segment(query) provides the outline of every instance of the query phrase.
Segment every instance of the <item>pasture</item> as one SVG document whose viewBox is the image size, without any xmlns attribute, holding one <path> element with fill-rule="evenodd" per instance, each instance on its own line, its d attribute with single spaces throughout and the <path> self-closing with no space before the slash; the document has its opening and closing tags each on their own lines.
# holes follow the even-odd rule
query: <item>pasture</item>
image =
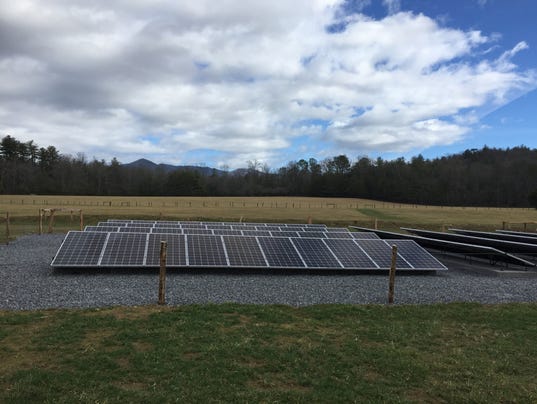
<svg viewBox="0 0 537 404">
<path fill-rule="evenodd" d="M 522 230 L 524 226 L 531 231 L 537 227 L 537 210 L 525 208 L 451 207 L 402 204 L 360 199 L 334 198 L 272 197 L 123 197 L 76 196 L 0 195 L 0 212 L 3 222 L 8 211 L 10 216 L 10 234 L 13 238 L 21 234 L 38 232 L 39 209 L 62 209 L 55 214 L 54 230 L 62 232 L 79 227 L 78 210 L 82 210 L 85 226 L 109 218 L 136 218 L 174 220 L 199 220 L 304 223 L 311 219 L 315 223 L 324 223 L 328 225 L 339 226 L 357 225 L 373 227 L 376 221 L 378 227 L 387 230 L 397 230 L 401 226 L 418 227 L 437 230 L 452 226 L 462 228 L 491 230 L 505 226 Z M 5 237 L 5 229 L 1 234 Z"/>
</svg>

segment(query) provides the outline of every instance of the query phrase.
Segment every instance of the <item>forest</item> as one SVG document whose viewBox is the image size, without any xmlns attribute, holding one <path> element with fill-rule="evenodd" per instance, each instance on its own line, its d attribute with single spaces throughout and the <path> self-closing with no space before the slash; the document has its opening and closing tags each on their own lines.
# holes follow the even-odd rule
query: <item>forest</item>
<svg viewBox="0 0 537 404">
<path fill-rule="evenodd" d="M 7 134 L 0 142 L 0 194 L 152 196 L 311 196 L 364 198 L 403 203 L 452 206 L 537 207 L 537 150 L 522 146 L 505 149 L 489 148 L 467 150 L 461 153 L 426 160 L 421 154 L 407 161 L 403 158 L 388 160 L 360 157 L 352 162 L 345 154 L 319 161 L 313 158 L 289 162 L 286 166 L 275 169 L 260 166 L 257 162 L 248 162 L 248 169 L 232 172 L 213 170 L 207 175 L 192 169 L 165 170 L 161 168 L 123 165 L 115 158 L 110 162 L 94 159 L 89 161 L 83 153 L 74 156 L 61 154 L 55 146 L 40 147 L 32 141 L 22 142 Z"/>
</svg>

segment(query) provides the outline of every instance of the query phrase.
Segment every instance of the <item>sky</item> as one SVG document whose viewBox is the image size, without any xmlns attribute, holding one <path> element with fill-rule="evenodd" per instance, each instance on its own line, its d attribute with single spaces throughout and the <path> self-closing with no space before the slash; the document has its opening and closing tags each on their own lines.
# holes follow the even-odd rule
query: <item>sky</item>
<svg viewBox="0 0 537 404">
<path fill-rule="evenodd" d="M 109 161 L 115 156 L 123 164 L 143 157 L 158 163 L 203 165 L 219 168 L 240 168 L 254 162 L 277 168 L 303 158 L 321 160 L 345 153 L 352 160 L 365 156 L 389 159 L 419 155 L 432 158 L 461 152 L 469 148 L 526 146 L 537 149 L 537 28 L 537 0 L 250 0 L 93 0 L 19 0 L 0 2 L 0 136 L 10 135 L 22 141 L 32 140 L 40 146 L 54 145 L 62 153 Z"/>
</svg>

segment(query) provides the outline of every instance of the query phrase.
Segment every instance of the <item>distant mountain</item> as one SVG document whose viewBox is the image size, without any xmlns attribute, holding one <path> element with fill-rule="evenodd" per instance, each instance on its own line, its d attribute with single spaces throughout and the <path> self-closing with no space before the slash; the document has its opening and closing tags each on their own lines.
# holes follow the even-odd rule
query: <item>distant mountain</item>
<svg viewBox="0 0 537 404">
<path fill-rule="evenodd" d="M 196 166 L 184 165 L 180 165 L 176 166 L 168 164 L 162 164 L 164 163 L 157 164 L 145 158 L 142 158 L 135 161 L 125 164 L 121 164 L 125 167 L 140 168 L 155 170 L 160 169 L 166 173 L 167 173 L 179 170 L 188 171 L 193 171 L 198 173 L 204 176 L 210 176 L 214 174 L 218 175 L 222 175 L 226 173 L 225 171 L 209 167 Z M 244 175 L 248 171 L 245 169 L 238 169 L 233 171 L 229 172 L 229 174 L 234 175 Z"/>
</svg>

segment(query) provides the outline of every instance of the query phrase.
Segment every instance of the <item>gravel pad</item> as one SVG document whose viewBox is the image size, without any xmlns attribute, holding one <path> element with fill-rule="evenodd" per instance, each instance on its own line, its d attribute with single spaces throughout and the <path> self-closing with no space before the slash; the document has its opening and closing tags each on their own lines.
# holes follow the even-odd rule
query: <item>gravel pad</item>
<svg viewBox="0 0 537 404">
<path fill-rule="evenodd" d="M 91 307 L 156 304 L 158 297 L 158 270 L 148 269 L 118 270 L 114 269 L 52 269 L 50 263 L 65 236 L 61 235 L 24 236 L 9 244 L 0 246 L 0 309 L 21 310 L 56 308 Z M 388 275 L 372 275 L 340 273 L 308 274 L 295 271 L 290 273 L 264 271 L 174 270 L 167 273 L 166 300 L 169 305 L 217 303 L 230 302 L 260 304 L 283 304 L 295 306 L 335 303 L 368 304 L 387 303 Z M 537 278 L 495 277 L 464 271 L 450 266 L 450 270 L 432 275 L 400 275 L 396 277 L 395 292 L 395 302 L 401 304 L 412 304 L 454 302 L 458 301 L 486 303 L 531 302 L 537 301 Z"/>
</svg>

